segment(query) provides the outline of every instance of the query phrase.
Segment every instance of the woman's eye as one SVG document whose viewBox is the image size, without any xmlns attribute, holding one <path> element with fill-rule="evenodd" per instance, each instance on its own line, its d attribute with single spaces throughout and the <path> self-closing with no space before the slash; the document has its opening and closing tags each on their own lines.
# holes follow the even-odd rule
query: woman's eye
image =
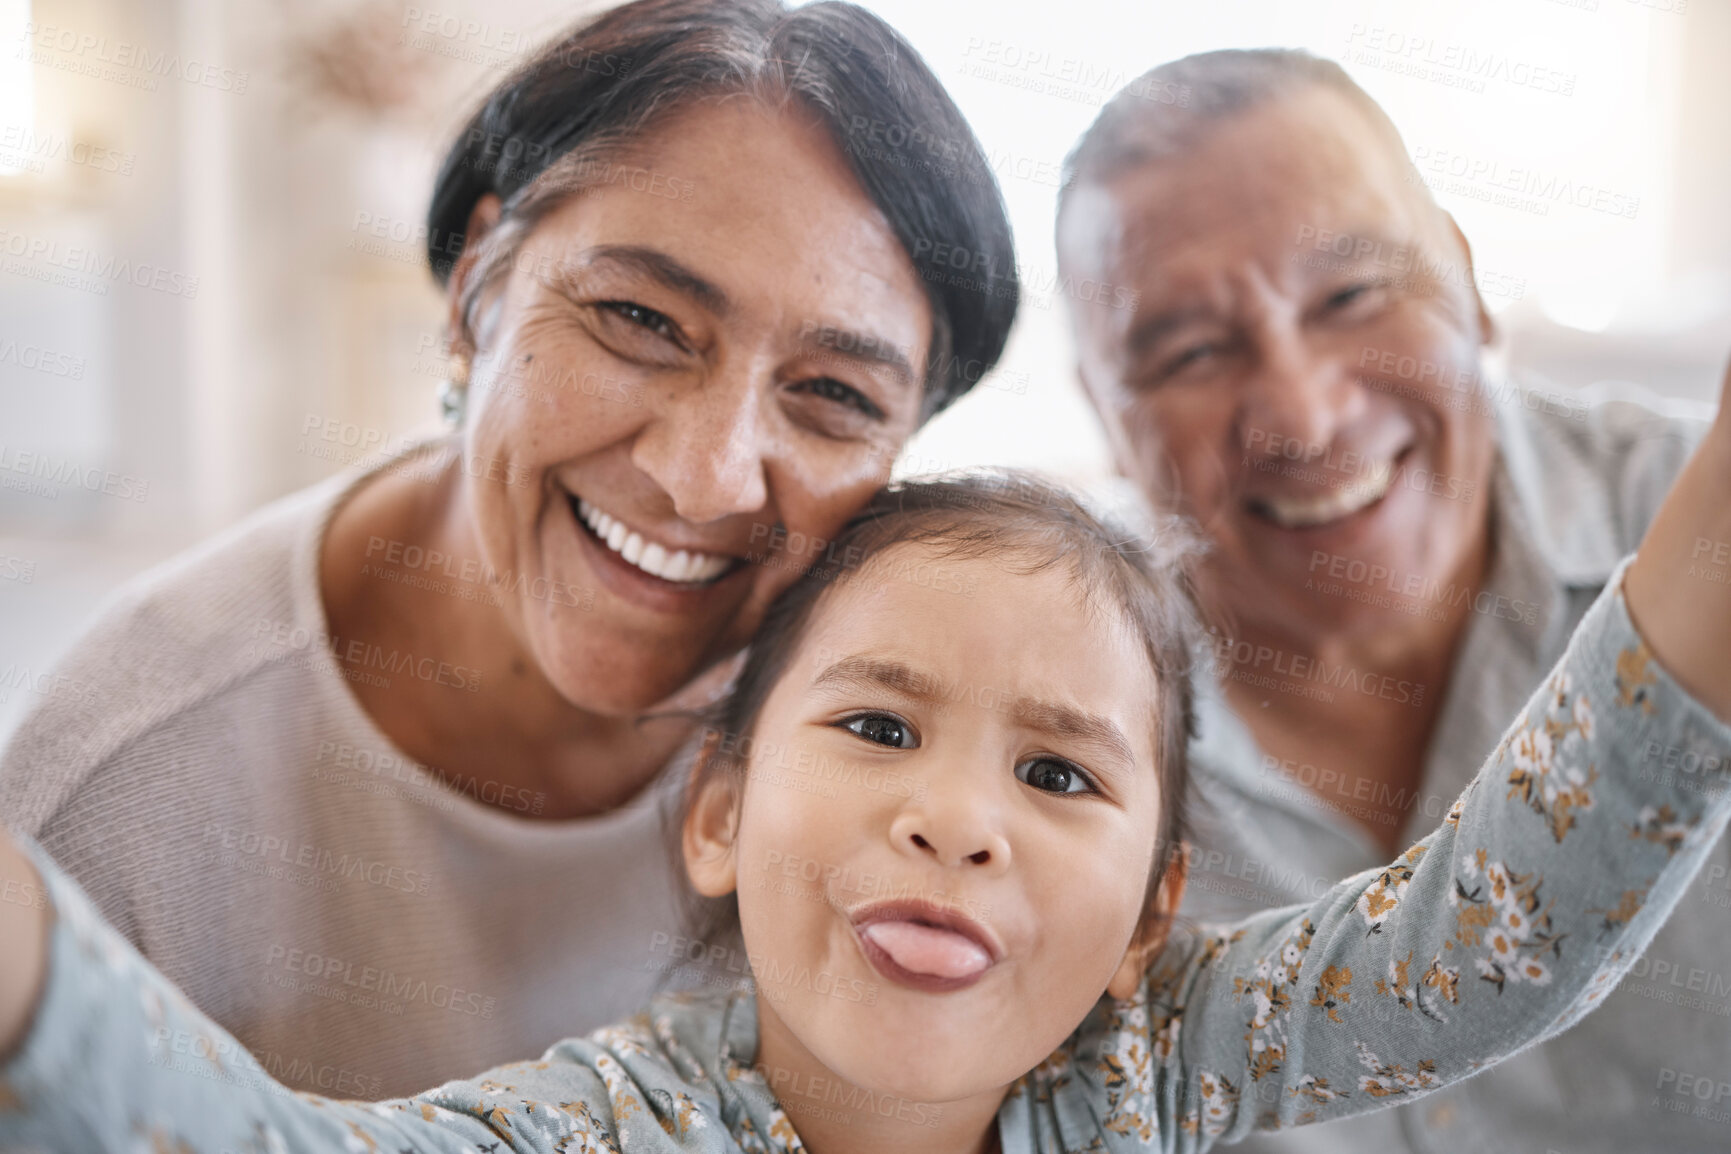
<svg viewBox="0 0 1731 1154">
<path fill-rule="evenodd" d="M 869 714 L 850 719 L 843 723 L 844 728 L 870 742 L 895 748 L 913 748 L 915 744 L 913 732 L 909 726 L 896 717 L 883 714 Z"/>
<path fill-rule="evenodd" d="M 605 301 L 599 306 L 644 329 L 670 340 L 678 341 L 678 330 L 671 319 L 658 311 L 627 301 Z"/>
<path fill-rule="evenodd" d="M 1077 767 L 1067 762 L 1049 757 L 1031 759 L 1016 767 L 1015 772 L 1018 779 L 1038 790 L 1051 793 L 1062 794 L 1097 792 L 1088 777 Z"/>
<path fill-rule="evenodd" d="M 800 381 L 793 387 L 797 390 L 852 408 L 874 420 L 884 420 L 883 410 L 864 394 L 857 389 L 833 378 L 823 377 Z"/>
</svg>

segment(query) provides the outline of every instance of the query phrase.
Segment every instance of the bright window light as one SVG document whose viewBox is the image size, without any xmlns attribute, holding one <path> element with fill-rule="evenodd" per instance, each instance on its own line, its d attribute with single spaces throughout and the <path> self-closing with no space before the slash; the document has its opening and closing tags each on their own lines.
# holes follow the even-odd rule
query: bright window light
<svg viewBox="0 0 1731 1154">
<path fill-rule="evenodd" d="M 35 118 L 34 66 L 31 60 L 29 31 L 31 8 L 29 0 L 0 0 L 0 177 L 11 176 L 28 171 L 26 153 L 10 147 L 8 137 L 21 139 L 34 134 Z"/>
</svg>

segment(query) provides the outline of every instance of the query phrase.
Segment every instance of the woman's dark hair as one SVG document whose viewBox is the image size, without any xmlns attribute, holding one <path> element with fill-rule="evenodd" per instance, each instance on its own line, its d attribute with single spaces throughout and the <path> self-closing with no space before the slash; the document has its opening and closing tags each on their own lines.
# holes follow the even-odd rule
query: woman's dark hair
<svg viewBox="0 0 1731 1154">
<path fill-rule="evenodd" d="M 441 165 L 428 213 L 428 256 L 442 286 L 464 252 L 470 211 L 489 192 L 503 202 L 501 220 L 476 251 L 460 314 L 472 334 L 473 309 L 482 289 L 508 268 L 524 236 L 568 195 L 596 182 L 607 162 L 670 114 L 705 99 L 745 93 L 774 104 L 794 102 L 817 116 L 833 136 L 863 190 L 880 209 L 924 283 L 934 316 L 924 415 L 931 415 L 964 393 L 999 359 L 1015 314 L 1019 291 L 1011 232 L 999 188 L 975 136 L 935 75 L 907 42 L 877 16 L 851 4 L 825 1 L 790 10 L 779 0 L 636 0 L 580 24 L 549 45 L 498 86 L 467 124 Z"/>
<path fill-rule="evenodd" d="M 1189 776 L 1187 750 L 1195 728 L 1192 671 L 1202 646 L 1191 564 L 1197 555 L 1197 540 L 1173 518 L 1140 535 L 1092 512 L 1067 490 L 1017 470 L 992 470 L 901 482 L 879 491 L 822 552 L 826 563 L 807 569 L 769 608 L 731 691 L 710 712 L 704 749 L 693 769 L 676 835 L 703 785 L 716 774 L 745 775 L 754 725 L 763 705 L 796 652 L 826 592 L 853 579 L 874 580 L 872 561 L 896 546 L 915 544 L 935 551 L 942 560 L 990 559 L 1014 574 L 1029 575 L 1063 566 L 1089 609 L 1109 615 L 1130 629 L 1146 654 L 1157 687 L 1150 718 L 1158 762 L 1160 813 L 1144 907 L 1148 909 L 1185 836 Z M 687 920 L 693 940 L 731 944 L 738 929 L 737 898 L 704 899 L 688 892 Z M 678 876 L 685 876 L 677 837 L 670 839 Z"/>
</svg>

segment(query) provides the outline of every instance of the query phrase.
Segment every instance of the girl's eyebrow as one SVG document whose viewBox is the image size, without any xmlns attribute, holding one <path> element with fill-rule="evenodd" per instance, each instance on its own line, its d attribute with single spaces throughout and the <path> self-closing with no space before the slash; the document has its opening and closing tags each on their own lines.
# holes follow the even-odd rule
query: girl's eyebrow
<svg viewBox="0 0 1731 1154">
<path fill-rule="evenodd" d="M 1082 711 L 1064 704 L 1019 697 L 1011 706 L 1011 716 L 1021 724 L 1039 731 L 1096 745 L 1128 765 L 1134 765 L 1135 758 L 1129 743 L 1120 727 L 1109 719 Z"/>
<path fill-rule="evenodd" d="M 908 698 L 935 705 L 946 705 L 962 699 L 966 690 L 959 683 L 951 685 L 934 676 L 922 673 L 900 661 L 854 656 L 840 659 L 823 670 L 812 682 L 813 690 L 833 686 L 887 689 Z M 1110 719 L 1061 703 L 1023 696 L 1012 699 L 1000 697 L 1014 722 L 1049 735 L 1087 742 L 1118 759 L 1127 767 L 1135 765 L 1135 756 L 1122 729 Z"/>
<path fill-rule="evenodd" d="M 918 673 L 910 666 L 899 661 L 852 656 L 843 658 L 826 667 L 812 682 L 812 688 L 817 689 L 833 686 L 883 688 L 920 701 L 941 704 L 945 699 L 939 679 Z"/>
</svg>

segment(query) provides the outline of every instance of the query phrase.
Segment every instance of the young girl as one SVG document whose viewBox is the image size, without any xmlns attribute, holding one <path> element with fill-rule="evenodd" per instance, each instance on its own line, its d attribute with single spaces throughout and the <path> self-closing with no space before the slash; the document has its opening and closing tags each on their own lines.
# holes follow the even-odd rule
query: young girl
<svg viewBox="0 0 1731 1154">
<path fill-rule="evenodd" d="M 1363 1111 L 1458 1080 L 1575 1021 L 1611 988 L 1671 910 L 1731 812 L 1726 790 L 1640 770 L 1653 744 L 1717 765 L 1731 752 L 1731 730 L 1669 678 L 1625 612 L 1621 577 L 1585 620 L 1567 655 L 1439 829 L 1388 867 L 1347 880 L 1312 906 L 1263 915 L 1221 932 L 1167 941 L 1184 882 L 1180 841 L 1189 709 L 1187 600 L 1179 567 L 1156 561 L 1052 487 L 1015 477 L 912 483 L 882 493 L 773 608 L 690 782 L 681 850 L 694 890 L 735 910 L 756 989 L 665 996 L 631 1022 L 414 1098 L 372 1105 L 290 1094 L 131 951 L 39 851 L 46 901 L 15 856 L 0 865 L 17 957 L 48 956 L 46 976 L 0 968 L 0 1047 L 34 1018 L 0 1081 L 0 1147 L 31 1150 L 318 1151 L 1055 1151 L 1206 1148 L 1217 1138 Z M 383 995 L 410 979 L 291 957 L 260 941 L 258 957 L 315 996 Z M 1715 646 L 1660 647 L 1675 672 L 1723 711 Z M 1724 633 L 1723 605 L 1696 622 Z"/>
</svg>

